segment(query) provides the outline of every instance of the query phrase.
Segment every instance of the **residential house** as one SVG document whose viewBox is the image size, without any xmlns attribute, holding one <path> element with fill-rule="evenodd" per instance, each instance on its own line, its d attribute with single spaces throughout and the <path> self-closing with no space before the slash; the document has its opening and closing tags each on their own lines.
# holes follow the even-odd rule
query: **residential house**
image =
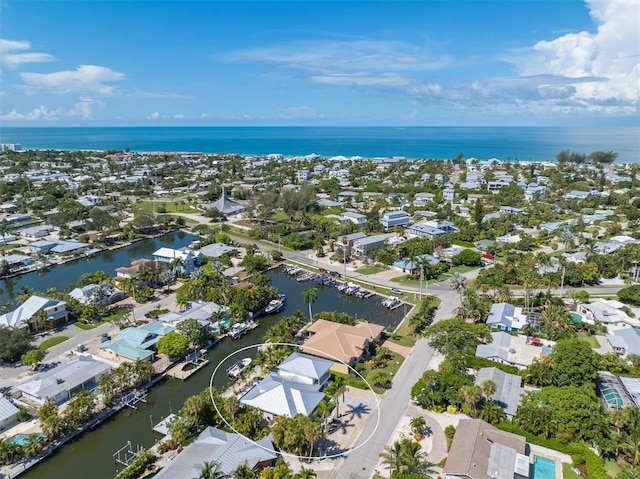
<svg viewBox="0 0 640 479">
<path fill-rule="evenodd" d="M 18 238 L 14 235 L 9 233 L 5 233 L 4 235 L 0 235 L 0 246 L 5 246 L 12 242 L 16 241 L 17 239 Z"/>
<path fill-rule="evenodd" d="M 274 372 L 270 373 L 240 399 L 239 403 L 259 408 L 267 421 L 276 416 L 294 417 L 299 414 L 310 416 L 322 400 L 326 398 L 325 394 L 319 390 L 321 385 L 287 379 Z"/>
<path fill-rule="evenodd" d="M 362 226 L 366 224 L 367 220 L 367 216 L 354 212 L 348 211 L 344 213 L 341 216 L 347 219 L 351 222 L 358 226 Z"/>
<path fill-rule="evenodd" d="M 273 447 L 273 437 L 269 435 L 257 441 L 252 441 L 239 434 L 226 432 L 215 427 L 209 426 L 190 444 L 179 454 L 172 459 L 162 470 L 155 475 L 155 479 L 182 479 L 200 476 L 202 464 L 209 463 L 219 464 L 220 470 L 226 477 L 230 477 L 237 468 L 245 464 L 252 470 L 274 465 L 277 455 Z"/>
<path fill-rule="evenodd" d="M 524 200 L 528 202 L 539 201 L 545 198 L 547 190 L 546 186 L 535 184 L 537 183 L 530 183 L 524 191 Z"/>
<path fill-rule="evenodd" d="M 308 181 L 310 178 L 310 173 L 308 169 L 299 169 L 301 170 L 297 170 L 295 174 L 296 180 L 298 182 Z"/>
<path fill-rule="evenodd" d="M 20 409 L 14 405 L 11 401 L 3 396 L 0 396 L 0 431 L 10 428 L 13 424 L 17 422 L 17 417 L 20 411 Z"/>
<path fill-rule="evenodd" d="M 420 223 L 413 224 L 407 228 L 407 232 L 412 236 L 425 237 L 429 239 L 433 239 L 447 234 L 448 233 L 435 227 L 427 225 L 427 222 L 422 222 Z"/>
<path fill-rule="evenodd" d="M 202 254 L 187 247 L 183 247 L 178 249 L 163 247 L 153 253 L 153 258 L 167 264 L 174 264 L 178 265 L 187 276 L 202 260 Z"/>
<path fill-rule="evenodd" d="M 44 325 L 37 320 L 37 315 L 42 311 L 42 316 L 55 325 L 60 324 L 68 319 L 70 313 L 66 308 L 66 302 L 51 298 L 33 295 L 17 307 L 13 311 L 0 315 L 0 327 L 5 327 L 13 329 L 18 329 L 29 328 L 33 331 L 40 330 Z"/>
<path fill-rule="evenodd" d="M 501 303 L 493 304 L 489 313 L 486 323 L 489 329 L 495 329 L 507 332 L 516 332 L 522 329 L 528 322 L 528 316 L 523 312 L 521 307 L 517 307 L 509 303 Z"/>
<path fill-rule="evenodd" d="M 334 245 L 336 247 L 351 252 L 354 242 L 363 238 L 367 237 L 366 233 L 358 232 L 347 235 L 339 237 L 336 241 Z"/>
<path fill-rule="evenodd" d="M 597 392 L 603 401 L 607 410 L 621 409 L 627 407 L 631 407 L 640 408 L 640 379 L 633 377 L 626 377 L 618 376 L 606 371 L 599 371 L 596 383 L 597 387 Z"/>
<path fill-rule="evenodd" d="M 309 355 L 295 352 L 278 365 L 276 369 L 277 374 L 282 378 L 289 381 L 300 383 L 318 385 L 321 389 L 330 378 L 330 374 L 329 370 L 334 363 L 324 359 Z"/>
<path fill-rule="evenodd" d="M 530 466 L 525 437 L 503 431 L 480 419 L 461 419 L 458 423 L 443 471 L 446 479 L 525 479 L 529 477 Z"/>
<path fill-rule="evenodd" d="M 488 181 L 487 183 L 487 187 L 490 192 L 495 193 L 499 192 L 502 188 L 510 186 L 513 182 L 512 180 L 510 181 L 503 179 L 496 179 L 498 180 Z"/>
<path fill-rule="evenodd" d="M 515 416 L 521 397 L 524 393 L 524 389 L 522 383 L 522 378 L 518 375 L 506 373 L 495 367 L 489 367 L 485 368 L 481 368 L 478 372 L 474 383 L 479 386 L 485 381 L 490 380 L 496 385 L 496 391 L 489 397 L 493 400 L 502 408 L 509 420 Z"/>
<path fill-rule="evenodd" d="M 49 250 L 49 252 L 55 254 L 60 255 L 79 254 L 88 251 L 90 247 L 89 243 L 84 243 L 74 240 L 59 240 L 54 247 Z"/>
<path fill-rule="evenodd" d="M 404 258 L 393 263 L 393 267 L 398 270 L 404 273 L 412 274 L 413 270 L 419 268 L 421 263 L 425 262 L 431 265 L 439 264 L 439 260 L 433 256 L 429 254 L 423 254 L 425 255 L 420 255 L 415 258 L 415 262 L 407 258 Z"/>
<path fill-rule="evenodd" d="M 39 373 L 30 380 L 17 386 L 23 395 L 40 404 L 44 403 L 47 399 L 51 399 L 58 405 L 63 403 L 70 399 L 75 393 L 83 391 L 90 391 L 96 388 L 102 375 L 112 370 L 112 364 L 90 356 L 80 355 L 45 372 Z"/>
<path fill-rule="evenodd" d="M 629 327 L 640 328 L 640 322 L 637 318 L 632 318 L 623 310 L 624 304 L 618 301 L 598 298 L 589 303 L 582 303 L 577 305 L 577 312 L 585 315 L 582 321 L 592 324 L 595 322 L 602 324 L 612 329 L 617 328 Z"/>
<path fill-rule="evenodd" d="M 45 236 L 49 234 L 54 231 L 54 227 L 50 225 L 39 225 L 41 226 L 36 226 L 25 228 L 19 231 L 20 236 L 26 239 L 32 240 L 36 240 Z"/>
<path fill-rule="evenodd" d="M 365 322 L 359 322 L 354 326 L 323 320 L 318 320 L 306 329 L 310 336 L 301 348 L 302 352 L 334 361 L 345 363 L 352 366 L 363 357 L 367 356 L 370 345 L 379 339 L 385 327 Z M 347 374 L 348 368 L 343 364 L 336 364 L 335 368 Z"/>
<path fill-rule="evenodd" d="M 157 276 L 161 270 L 166 268 L 167 264 L 159 260 L 143 259 L 133 260 L 131 266 L 127 267 L 128 266 L 119 267 L 115 269 L 116 273 L 115 281 L 121 281 L 123 280 L 137 277 L 142 271 L 148 268 L 152 270 L 155 274 Z"/>
<path fill-rule="evenodd" d="M 452 202 L 455 198 L 457 196 L 455 190 L 451 188 L 445 188 L 443 191 L 443 200 L 446 201 Z"/>
<path fill-rule="evenodd" d="M 236 253 L 238 250 L 236 247 L 230 246 L 223 243 L 213 243 L 203 247 L 199 249 L 199 254 L 206 257 L 214 258 L 218 258 L 222 256 L 227 254 L 231 255 Z"/>
<path fill-rule="evenodd" d="M 402 211 L 393 211 L 389 212 L 386 212 L 379 221 L 386 229 L 391 228 L 397 226 L 402 226 L 410 224 L 412 222 L 411 219 L 406 212 Z"/>
<path fill-rule="evenodd" d="M 170 312 L 163 315 L 158 318 L 159 321 L 166 325 L 175 327 L 181 322 L 187 319 L 194 319 L 199 322 L 202 326 L 208 329 L 214 329 L 216 325 L 213 318 L 219 316 L 219 320 L 228 318 L 228 308 L 217 304 L 213 302 L 195 301 L 189 303 L 186 310 L 182 312 Z"/>
<path fill-rule="evenodd" d="M 503 331 L 491 333 L 491 342 L 477 345 L 475 356 L 488 359 L 493 361 L 518 367 L 520 369 L 524 369 L 530 365 L 534 359 L 539 359 L 545 356 L 552 354 L 552 347 L 555 343 L 554 341 L 544 340 L 522 336 L 515 336 Z"/>
<path fill-rule="evenodd" d="M 77 300 L 83 304 L 92 304 L 95 300 L 96 297 L 94 291 L 101 288 L 103 286 L 93 283 L 81 287 L 75 288 L 69 292 L 69 296 Z M 122 300 L 126 296 L 125 292 L 113 286 L 112 286 L 104 291 L 105 295 L 101 302 L 103 305 L 107 306 Z"/>
<path fill-rule="evenodd" d="M 360 258 L 367 258 L 374 249 L 383 247 L 388 236 L 389 235 L 375 235 L 373 236 L 369 236 L 355 240 L 352 247 L 352 254 Z"/>
<path fill-rule="evenodd" d="M 130 327 L 122 330 L 116 338 L 101 343 L 99 347 L 108 357 L 123 360 L 135 361 L 140 360 L 148 360 L 152 361 L 155 356 L 155 344 L 164 336 L 175 329 L 171 326 L 167 326 L 159 321 L 153 321 L 137 327 Z"/>
<path fill-rule="evenodd" d="M 56 241 L 39 240 L 33 242 L 29 244 L 29 248 L 31 253 L 38 254 L 38 253 L 42 254 L 46 254 L 50 252 L 52 248 L 58 245 Z"/>
<path fill-rule="evenodd" d="M 574 199 L 580 201 L 593 195 L 591 194 L 593 193 L 584 191 L 572 190 L 564 195 L 564 200 L 569 200 Z"/>
<path fill-rule="evenodd" d="M 635 328 L 627 328 L 623 329 L 618 329 L 613 331 L 607 336 L 607 340 L 615 352 L 621 356 L 626 357 L 630 354 L 640 355 L 640 330 Z"/>
<path fill-rule="evenodd" d="M 334 214 L 328 214 L 323 217 L 331 220 L 336 224 L 341 226 L 345 226 L 349 224 L 351 221 L 347 218 L 343 216 Z"/>
</svg>

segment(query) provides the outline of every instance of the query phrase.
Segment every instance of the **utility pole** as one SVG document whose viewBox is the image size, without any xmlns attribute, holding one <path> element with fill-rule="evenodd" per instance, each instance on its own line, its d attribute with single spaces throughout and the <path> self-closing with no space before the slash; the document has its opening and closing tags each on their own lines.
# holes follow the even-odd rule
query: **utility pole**
<svg viewBox="0 0 640 479">
<path fill-rule="evenodd" d="M 565 275 L 566 267 L 567 266 L 563 266 L 561 281 L 560 294 L 561 299 L 563 296 L 563 291 Z"/>
<path fill-rule="evenodd" d="M 421 301 L 422 297 L 422 286 L 424 274 L 424 270 L 421 264 L 420 269 L 420 277 L 419 294 L 419 298 Z"/>
</svg>

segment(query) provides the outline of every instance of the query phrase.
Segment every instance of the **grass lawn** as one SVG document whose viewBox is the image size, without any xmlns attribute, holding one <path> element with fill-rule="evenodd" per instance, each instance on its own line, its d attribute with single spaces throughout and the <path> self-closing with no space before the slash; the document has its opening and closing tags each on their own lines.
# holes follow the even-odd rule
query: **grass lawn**
<svg viewBox="0 0 640 479">
<path fill-rule="evenodd" d="M 42 350 L 46 350 L 69 339 L 69 337 L 63 336 L 54 336 L 56 337 L 51 337 L 43 341 L 38 347 L 38 348 Z"/>
<path fill-rule="evenodd" d="M 287 213 L 283 211 L 278 211 L 269 217 L 269 220 L 277 222 L 286 222 L 290 219 Z"/>
<path fill-rule="evenodd" d="M 390 357 L 385 368 L 377 369 L 372 370 L 367 372 L 367 374 L 363 376 L 368 380 L 369 376 L 373 374 L 377 374 L 379 370 L 388 375 L 393 380 L 402 363 L 405 359 L 399 354 L 394 352 L 390 352 Z M 374 391 L 378 394 L 383 394 L 385 391 L 385 389 L 374 387 Z"/>
<path fill-rule="evenodd" d="M 181 200 L 175 200 L 173 201 L 168 200 L 164 201 L 144 201 L 136 203 L 136 206 L 141 209 L 152 212 L 155 204 L 155 212 L 160 214 L 160 210 L 162 206 L 166 209 L 166 213 L 171 213 L 188 212 L 193 211 L 187 201 L 183 204 L 180 203 Z"/>
<path fill-rule="evenodd" d="M 465 273 L 479 268 L 477 267 L 472 267 L 463 265 L 459 265 L 452 268 L 445 273 L 437 277 L 423 282 L 430 284 L 441 282 L 449 279 L 456 273 Z M 393 278 L 389 281 L 405 284 L 417 285 L 420 283 L 419 279 L 411 279 L 410 275 L 405 275 Z"/>
<path fill-rule="evenodd" d="M 567 463 L 562 463 L 562 475 L 563 479 L 578 479 L 582 476 L 579 476 L 574 472 L 571 464 Z"/>
<path fill-rule="evenodd" d="M 416 342 L 415 338 L 414 338 L 410 336 L 392 335 L 387 338 L 387 341 L 403 346 L 408 347 L 412 347 L 414 346 Z"/>
<path fill-rule="evenodd" d="M 592 348 L 600 348 L 600 344 L 595 337 L 590 335 L 585 332 L 578 332 L 577 335 L 578 338 L 584 340 L 588 342 Z"/>
<path fill-rule="evenodd" d="M 386 268 L 376 267 L 366 267 L 368 268 L 363 268 L 355 270 L 356 273 L 364 274 L 365 275 L 369 275 L 376 274 L 380 272 L 388 270 Z"/>
<path fill-rule="evenodd" d="M 606 473 L 608 477 L 615 478 L 619 476 L 622 471 L 621 469 L 615 461 L 611 460 L 607 460 L 604 465 L 605 473 Z"/>
<path fill-rule="evenodd" d="M 97 325 L 79 322 L 75 322 L 74 325 L 75 326 L 83 330 L 90 330 L 95 328 L 96 326 Z"/>
</svg>

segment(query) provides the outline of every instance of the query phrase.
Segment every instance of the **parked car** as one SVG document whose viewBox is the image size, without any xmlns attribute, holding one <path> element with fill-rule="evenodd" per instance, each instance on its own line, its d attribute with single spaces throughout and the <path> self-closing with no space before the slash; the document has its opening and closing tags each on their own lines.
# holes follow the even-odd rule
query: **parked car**
<svg viewBox="0 0 640 479">
<path fill-rule="evenodd" d="M 332 276 L 337 277 L 341 277 L 341 274 L 335 271 L 331 271 L 328 273 Z"/>
<path fill-rule="evenodd" d="M 402 295 L 403 293 L 404 292 L 397 288 L 393 288 L 389 291 L 392 291 L 390 292 L 398 295 Z"/>
</svg>

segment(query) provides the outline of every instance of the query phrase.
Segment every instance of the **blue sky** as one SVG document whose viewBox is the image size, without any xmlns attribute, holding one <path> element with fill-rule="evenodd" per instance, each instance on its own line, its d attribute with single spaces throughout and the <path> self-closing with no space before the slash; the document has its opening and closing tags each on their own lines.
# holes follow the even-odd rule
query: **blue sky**
<svg viewBox="0 0 640 479">
<path fill-rule="evenodd" d="M 4 0 L 0 8 L 0 119 L 5 126 L 252 125 L 426 125 L 638 125 L 638 99 L 640 95 L 640 0 L 370 1 L 176 1 L 30 1 Z"/>
</svg>

